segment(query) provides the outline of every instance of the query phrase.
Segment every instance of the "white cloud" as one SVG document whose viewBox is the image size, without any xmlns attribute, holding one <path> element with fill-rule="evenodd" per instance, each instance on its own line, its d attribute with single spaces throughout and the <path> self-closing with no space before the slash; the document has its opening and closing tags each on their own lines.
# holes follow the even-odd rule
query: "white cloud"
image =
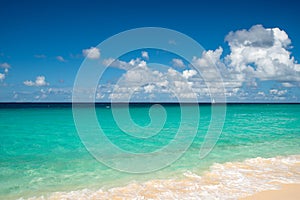
<svg viewBox="0 0 300 200">
<path fill-rule="evenodd" d="M 109 59 L 104 59 L 103 61 L 103 65 L 111 67 L 119 68 L 120 69 L 127 70 L 133 67 L 131 66 L 133 65 L 128 64 L 127 62 L 121 61 L 117 59 L 116 60 L 112 58 L 107 58 Z"/>
<path fill-rule="evenodd" d="M 232 71 L 243 74 L 248 77 L 257 78 L 261 80 L 295 81 L 300 81 L 300 65 L 296 63 L 289 50 L 289 46 L 291 41 L 285 31 L 281 30 L 278 28 L 265 28 L 260 25 L 256 25 L 247 30 L 239 30 L 235 32 L 230 32 L 225 39 L 229 44 L 231 52 L 230 54 L 226 56 L 226 60 L 231 68 Z"/>
<path fill-rule="evenodd" d="M 223 51 L 221 47 L 213 51 L 214 50 L 203 51 L 201 58 L 194 57 L 191 64 L 198 69 L 202 76 L 205 77 L 205 83 L 213 82 L 217 83 L 217 75 L 214 66 L 217 67 L 218 72 L 222 75 L 222 83 L 225 87 L 227 96 L 244 96 L 249 98 L 250 93 L 242 93 L 241 87 L 244 85 L 248 87 L 256 88 L 264 81 L 280 81 L 284 87 L 293 87 L 294 85 L 288 82 L 292 81 L 295 82 L 300 82 L 300 66 L 291 55 L 290 48 L 291 42 L 287 34 L 278 28 L 265 28 L 260 25 L 256 25 L 248 30 L 239 30 L 235 32 L 231 32 L 225 37 L 230 47 L 230 51 L 229 55 L 225 55 L 224 59 L 221 58 Z M 281 90 L 275 94 L 281 96 L 288 92 L 286 90 Z M 206 91 L 199 86 L 198 93 Z M 254 93 L 250 95 L 263 95 L 261 94 Z M 252 90 L 248 89 L 246 90 L 249 92 Z M 217 84 L 212 85 L 217 87 Z M 274 91 L 271 91 L 274 96 Z"/>
<path fill-rule="evenodd" d="M 43 76 L 39 76 L 37 77 L 35 82 L 36 86 L 42 86 L 47 85 L 49 84 L 45 81 L 45 77 Z"/>
<path fill-rule="evenodd" d="M 175 69 L 171 68 L 168 69 L 168 74 L 171 76 L 176 76 L 178 73 Z"/>
<path fill-rule="evenodd" d="M 1 73 L 0 74 L 0 81 L 3 81 L 5 78 L 5 74 Z"/>
<path fill-rule="evenodd" d="M 272 30 L 268 29 L 266 29 L 261 25 L 254 25 L 256 26 L 252 26 L 249 30 L 242 29 L 244 30 L 239 30 L 235 32 L 231 31 L 226 37 L 225 40 L 229 42 L 230 46 L 241 46 L 239 45 L 246 46 L 264 47 L 268 47 L 273 46 L 274 40 Z"/>
<path fill-rule="evenodd" d="M 152 93 L 153 89 L 154 91 L 155 85 L 149 84 L 151 85 L 148 85 L 144 86 L 145 93 Z"/>
<path fill-rule="evenodd" d="M 269 90 L 269 93 L 275 95 L 282 96 L 286 94 L 287 92 L 287 90 L 280 90 L 276 89 L 273 89 Z"/>
<path fill-rule="evenodd" d="M 126 69 L 126 71 L 119 80 L 116 85 L 112 85 L 113 87 L 109 93 L 108 98 L 115 100 L 121 101 L 125 100 L 131 96 L 129 95 L 135 95 L 134 99 L 137 100 L 137 98 L 145 99 L 149 98 L 153 100 L 158 96 L 162 102 L 165 98 L 168 99 L 173 98 L 177 95 L 181 98 L 189 99 L 190 98 L 195 98 L 195 94 L 191 92 L 193 84 L 193 82 L 189 82 L 186 80 L 198 74 L 195 70 L 186 70 L 181 73 L 172 68 L 168 68 L 168 70 L 164 70 L 160 71 L 148 67 L 146 62 L 138 58 L 137 59 L 133 59 L 128 62 L 121 61 L 119 60 L 107 59 L 104 64 L 112 64 L 109 66 L 114 66 L 120 68 Z M 161 94 L 157 96 L 156 94 Z M 174 93 L 176 94 L 174 97 Z"/>
<path fill-rule="evenodd" d="M 288 82 L 286 82 L 282 83 L 283 86 L 289 88 L 290 87 L 294 87 L 294 85 Z"/>
<path fill-rule="evenodd" d="M 145 74 L 143 74 L 144 70 L 131 70 L 129 71 L 125 74 L 125 78 L 130 82 L 135 82 L 133 83 L 137 82 L 137 83 L 141 82 L 146 78 L 148 77 L 145 77 Z"/>
<path fill-rule="evenodd" d="M 142 51 L 141 54 L 144 59 L 149 60 L 149 56 L 148 52 L 144 51 Z"/>
<path fill-rule="evenodd" d="M 24 85 L 29 86 L 34 86 L 35 84 L 35 82 L 34 82 L 30 80 L 31 81 L 27 80 L 23 82 Z"/>
<path fill-rule="evenodd" d="M 240 74 L 232 73 L 228 70 L 224 64 L 219 61 L 217 61 L 218 64 L 213 63 L 213 61 L 209 58 L 213 55 L 210 55 L 211 53 L 215 54 L 215 53 L 219 54 L 217 50 L 213 53 L 214 52 L 209 52 L 208 54 L 204 52 L 204 57 L 206 61 L 203 61 L 213 64 L 212 66 L 216 66 L 218 68 L 216 69 L 209 67 L 211 65 L 209 65 L 197 68 L 200 68 L 200 73 L 203 74 L 204 78 L 204 84 L 208 85 L 209 87 L 209 91 L 207 87 L 206 95 L 210 95 L 210 93 L 219 94 L 223 94 L 224 92 L 223 87 L 225 90 L 226 97 L 227 96 L 233 97 L 237 95 L 241 88 L 243 84 L 244 78 L 244 76 Z M 197 66 L 195 63 L 192 65 Z M 220 80 L 220 76 L 221 74 L 221 78 Z"/>
<path fill-rule="evenodd" d="M 184 68 L 185 66 L 182 60 L 180 59 L 175 58 L 173 59 L 172 60 L 172 65 L 175 67 L 179 67 Z"/>
<path fill-rule="evenodd" d="M 129 64 L 132 66 L 136 66 L 145 67 L 146 66 L 146 62 L 142 60 L 139 58 L 135 59 L 133 59 L 129 61 Z"/>
<path fill-rule="evenodd" d="M 30 80 L 27 80 L 23 82 L 25 84 L 23 85 L 30 86 L 45 86 L 50 84 L 48 83 L 47 83 L 44 76 L 37 76 L 35 81 L 34 82 Z"/>
<path fill-rule="evenodd" d="M 190 70 L 185 70 L 182 72 L 182 76 L 187 79 L 196 75 L 197 73 L 197 71 L 192 69 Z"/>
<path fill-rule="evenodd" d="M 286 33 L 278 28 L 265 28 L 259 24 L 247 30 L 239 30 L 228 34 L 225 39 L 229 43 L 230 50 L 228 55 L 221 55 L 224 53 L 222 47 L 212 50 L 204 51 L 200 57 L 194 57 L 189 65 L 185 66 L 182 60 L 176 58 L 172 59 L 172 66 L 177 67 L 186 67 L 187 70 L 170 68 L 158 71 L 148 67 L 146 62 L 139 58 L 133 59 L 127 62 L 110 58 L 104 60 L 103 64 L 108 66 L 126 70 L 114 89 L 114 93 L 109 96 L 111 98 L 124 98 L 132 93 L 148 95 L 153 94 L 171 94 L 172 90 L 186 98 L 195 97 L 191 90 L 196 92 L 199 98 L 209 97 L 212 92 L 216 94 L 224 92 L 220 84 L 224 84 L 226 96 L 235 100 L 240 99 L 249 100 L 253 99 L 274 100 L 282 100 L 285 95 L 289 95 L 290 87 L 298 87 L 300 84 L 300 66 L 291 54 L 291 41 Z M 277 81 L 283 85 L 286 89 L 275 88 L 270 90 L 272 81 Z M 263 90 L 257 90 L 261 85 L 265 85 Z M 222 80 L 218 79 L 218 73 L 221 74 Z"/>
<path fill-rule="evenodd" d="M 45 99 L 49 102 L 50 101 L 63 101 L 61 100 L 67 101 L 71 101 L 72 94 L 73 88 L 59 88 L 43 87 L 39 87 L 41 88 L 36 88 L 33 90 L 13 91 L 13 98 L 18 101 L 30 101 L 35 100 L 44 101 Z M 34 83 L 33 80 L 32 83 Z"/>
<path fill-rule="evenodd" d="M 100 57 L 100 51 L 99 49 L 95 47 L 90 47 L 92 48 L 82 50 L 84 56 L 90 59 L 99 59 Z"/>
<path fill-rule="evenodd" d="M 112 66 L 114 62 L 118 61 L 120 61 L 116 59 L 116 60 L 112 58 L 106 58 L 108 59 L 104 59 L 102 63 L 104 66 L 109 67 L 107 66 Z M 117 64 L 116 66 L 118 66 Z"/>
<path fill-rule="evenodd" d="M 224 50 L 220 47 L 214 51 L 212 50 L 205 51 L 203 52 L 201 57 L 200 58 L 194 57 L 191 64 L 196 68 L 197 68 L 202 75 L 205 79 L 206 82 L 216 82 L 217 78 L 218 78 L 218 74 L 222 75 L 223 81 L 225 86 L 230 87 L 239 87 L 241 86 L 241 82 L 244 81 L 244 75 L 240 73 L 236 73 L 227 68 L 223 62 L 221 60 L 221 56 Z"/>
<path fill-rule="evenodd" d="M 39 94 L 34 97 L 36 100 L 40 100 L 45 99 L 49 96 L 45 93 L 47 92 L 43 90 L 40 90 L 40 94 Z"/>
<path fill-rule="evenodd" d="M 96 92 L 96 97 L 94 97 L 98 100 L 102 99 L 106 96 L 105 95 L 100 93 L 101 92 Z"/>
<path fill-rule="evenodd" d="M 285 95 L 287 92 L 287 90 L 279 90 L 277 94 L 280 96 Z"/>
<path fill-rule="evenodd" d="M 220 58 L 223 52 L 223 48 L 221 47 L 220 47 L 214 51 L 212 50 L 205 51 L 203 52 L 201 57 L 199 58 L 194 57 L 193 60 L 192 64 L 194 64 L 202 69 L 211 68 L 214 66 L 218 66 L 222 63 L 221 62 Z"/>
<path fill-rule="evenodd" d="M 66 60 L 61 56 L 57 56 L 56 59 L 61 62 L 65 62 Z"/>
<path fill-rule="evenodd" d="M 103 65 L 116 68 L 122 69 L 127 71 L 128 70 L 132 69 L 133 67 L 142 66 L 146 66 L 146 62 L 142 60 L 139 58 L 133 59 L 128 62 L 123 61 L 116 59 L 116 60 L 112 58 L 107 58 L 109 59 L 104 59 L 102 63 Z"/>
</svg>

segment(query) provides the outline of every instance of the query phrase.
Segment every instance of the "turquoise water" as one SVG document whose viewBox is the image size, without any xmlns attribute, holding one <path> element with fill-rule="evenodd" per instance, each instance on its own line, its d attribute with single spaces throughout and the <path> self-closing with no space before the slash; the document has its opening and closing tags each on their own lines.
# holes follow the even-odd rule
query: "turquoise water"
<svg viewBox="0 0 300 200">
<path fill-rule="evenodd" d="M 73 120 L 72 109 L 70 105 L 58 104 L 52 104 L 40 106 L 27 104 L 8 107 L 4 105 L 0 108 L 0 199 L 14 199 L 45 195 L 55 192 L 72 191 L 86 189 L 113 188 L 117 186 L 123 186 L 135 181 L 140 182 L 159 179 L 181 178 L 187 170 L 201 174 L 208 170 L 214 163 L 218 163 L 242 161 L 248 158 L 286 156 L 300 154 L 300 104 L 227 104 L 227 114 L 222 134 L 212 152 L 203 159 L 199 159 L 199 151 L 211 119 L 211 105 L 200 105 L 200 125 L 196 136 L 191 146 L 184 155 L 170 166 L 156 172 L 145 174 L 130 174 L 114 170 L 100 163 L 88 152 L 78 136 Z M 164 105 L 168 116 L 162 132 L 147 141 L 133 138 L 129 139 L 117 126 L 112 116 L 111 109 L 105 105 L 98 105 L 96 109 L 99 122 L 107 136 L 114 144 L 128 151 L 145 152 L 154 151 L 167 145 L 174 137 L 180 124 L 180 107 L 176 104 Z M 145 127 L 150 121 L 148 113 L 150 104 L 140 104 L 138 105 L 131 105 L 130 110 L 133 120 L 138 124 Z"/>
</svg>

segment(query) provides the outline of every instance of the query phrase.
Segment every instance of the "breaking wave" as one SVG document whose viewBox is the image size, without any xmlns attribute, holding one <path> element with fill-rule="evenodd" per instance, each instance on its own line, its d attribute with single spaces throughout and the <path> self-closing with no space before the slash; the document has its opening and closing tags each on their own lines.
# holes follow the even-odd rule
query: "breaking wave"
<svg viewBox="0 0 300 200">
<path fill-rule="evenodd" d="M 141 183 L 133 182 L 125 186 L 106 189 L 92 190 L 88 189 L 66 192 L 56 192 L 42 196 L 29 198 L 29 200 L 42 200 L 47 199 L 51 200 L 62 199 L 85 199 L 89 200 L 100 199 L 237 199 L 248 196 L 261 191 L 268 190 L 274 190 L 279 189 L 281 184 L 300 183 L 300 155 L 293 155 L 284 157 L 264 158 L 259 157 L 248 159 L 242 162 L 227 162 L 222 164 L 216 163 L 211 166 L 209 170 L 200 175 L 195 172 L 187 171 L 183 174 L 183 178 L 171 179 L 157 179 L 151 180 Z"/>
</svg>

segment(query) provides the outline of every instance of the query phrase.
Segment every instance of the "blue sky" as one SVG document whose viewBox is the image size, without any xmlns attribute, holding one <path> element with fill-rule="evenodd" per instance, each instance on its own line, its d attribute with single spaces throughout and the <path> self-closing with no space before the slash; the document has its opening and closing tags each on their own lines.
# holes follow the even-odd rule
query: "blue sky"
<svg viewBox="0 0 300 200">
<path fill-rule="evenodd" d="M 161 27 L 175 30 L 184 33 L 195 40 L 205 48 L 203 58 L 199 57 L 194 59 L 195 65 L 203 62 L 206 56 L 211 58 L 220 69 L 225 83 L 227 100 L 235 102 L 300 102 L 300 68 L 297 63 L 300 59 L 300 34 L 298 6 L 297 1 L 192 1 L 188 0 L 182 1 L 84 1 L 19 1 L 1 0 L 0 5 L 0 101 L 4 102 L 25 101 L 29 102 L 52 101 L 71 101 L 73 84 L 78 70 L 84 59 L 89 59 L 85 52 L 89 52 L 101 42 L 120 32 L 139 27 Z M 187 84 L 181 84 L 183 90 L 187 87 L 192 87 L 198 95 L 199 101 L 209 101 L 206 91 L 197 85 L 200 80 L 199 73 L 195 73 L 188 63 L 179 57 L 170 53 L 151 49 L 141 49 L 120 57 L 107 71 L 99 85 L 96 96 L 98 101 L 108 101 L 112 98 L 111 91 L 118 79 L 122 78 L 123 87 L 129 90 L 134 87 L 127 82 L 135 79 L 142 74 L 148 78 L 153 76 L 155 81 L 155 71 L 162 72 L 161 78 L 155 83 L 150 83 L 141 87 L 135 95 L 136 101 L 161 100 L 173 100 L 168 95 L 166 89 L 167 73 L 173 71 L 150 65 L 151 62 L 161 63 L 176 71 L 178 75 L 184 77 Z M 121 61 L 130 65 L 125 69 L 120 66 Z M 130 69 L 141 64 L 145 65 L 143 69 Z M 99 52 L 99 58 L 102 54 L 102 49 L 93 49 Z M 142 51 L 147 52 L 148 56 L 142 55 Z"/>
</svg>

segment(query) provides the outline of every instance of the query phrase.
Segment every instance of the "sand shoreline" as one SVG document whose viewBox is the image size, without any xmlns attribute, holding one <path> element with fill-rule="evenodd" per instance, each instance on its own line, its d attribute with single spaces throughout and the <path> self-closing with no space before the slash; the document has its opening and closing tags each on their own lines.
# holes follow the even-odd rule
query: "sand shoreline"
<svg viewBox="0 0 300 200">
<path fill-rule="evenodd" d="M 300 198 L 300 184 L 282 184 L 281 187 L 281 189 L 277 190 L 269 190 L 256 193 L 250 196 L 245 198 L 241 198 L 241 200 L 287 200 L 285 199 L 294 200 L 299 200 Z"/>
<path fill-rule="evenodd" d="M 123 186 L 115 187 L 108 189 L 102 188 L 97 190 L 85 189 L 62 192 L 56 192 L 50 193 L 40 196 L 36 196 L 27 199 L 34 200 L 42 200 L 47 199 L 51 200 L 66 199 L 239 199 L 246 200 L 253 199 L 258 200 L 262 199 L 267 200 L 290 199 L 288 200 L 300 199 L 300 181 L 299 166 L 300 155 L 292 155 L 284 157 L 280 156 L 269 158 L 262 158 L 260 157 L 247 159 L 241 162 L 228 162 L 220 164 L 216 163 L 211 166 L 209 170 L 200 175 L 191 171 L 184 172 L 182 178 L 166 179 L 153 179 L 143 182 L 139 182 L 135 181 Z"/>
</svg>

